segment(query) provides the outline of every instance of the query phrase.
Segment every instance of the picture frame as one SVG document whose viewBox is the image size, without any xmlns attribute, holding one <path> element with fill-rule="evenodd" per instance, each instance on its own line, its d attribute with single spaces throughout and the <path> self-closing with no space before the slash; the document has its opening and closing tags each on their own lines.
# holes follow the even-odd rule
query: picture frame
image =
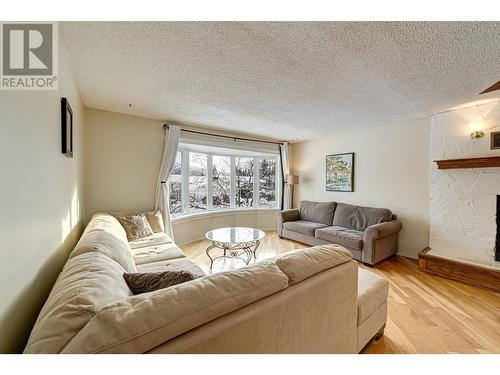
<svg viewBox="0 0 500 375">
<path fill-rule="evenodd" d="M 490 148 L 491 150 L 500 149 L 500 131 L 496 131 L 498 132 L 491 132 L 490 135 Z"/>
<path fill-rule="evenodd" d="M 61 99 L 61 119 L 62 149 L 62 153 L 69 158 L 73 158 L 73 112 L 71 107 L 67 98 L 63 97 Z"/>
<path fill-rule="evenodd" d="M 325 187 L 326 191 L 345 192 L 354 192 L 354 152 L 343 153 L 327 155 L 325 168 L 326 172 L 326 179 Z"/>
</svg>

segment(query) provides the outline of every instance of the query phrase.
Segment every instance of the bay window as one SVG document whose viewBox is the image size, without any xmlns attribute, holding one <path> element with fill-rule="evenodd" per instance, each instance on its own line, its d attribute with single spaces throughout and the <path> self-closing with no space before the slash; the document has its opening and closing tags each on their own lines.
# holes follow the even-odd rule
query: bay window
<svg viewBox="0 0 500 375">
<path fill-rule="evenodd" d="M 181 143 L 173 169 L 168 181 L 170 190 L 170 212 L 174 217 L 193 213 L 229 209 L 238 209 L 279 208 L 279 194 L 281 175 L 279 155 L 275 154 L 253 153 L 245 150 L 219 149 L 205 150 L 201 147 L 196 148 Z"/>
</svg>

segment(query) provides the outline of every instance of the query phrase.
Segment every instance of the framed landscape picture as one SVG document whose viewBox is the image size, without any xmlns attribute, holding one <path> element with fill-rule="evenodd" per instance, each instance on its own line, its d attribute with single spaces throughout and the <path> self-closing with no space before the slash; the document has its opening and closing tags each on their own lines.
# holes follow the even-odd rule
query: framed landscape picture
<svg viewBox="0 0 500 375">
<path fill-rule="evenodd" d="M 63 97 L 61 100 L 61 124 L 62 146 L 62 153 L 71 159 L 73 156 L 73 113 L 70 105 L 67 99 Z"/>
<path fill-rule="evenodd" d="M 326 191 L 353 192 L 354 180 L 354 153 L 344 153 L 340 154 L 326 155 Z"/>
</svg>

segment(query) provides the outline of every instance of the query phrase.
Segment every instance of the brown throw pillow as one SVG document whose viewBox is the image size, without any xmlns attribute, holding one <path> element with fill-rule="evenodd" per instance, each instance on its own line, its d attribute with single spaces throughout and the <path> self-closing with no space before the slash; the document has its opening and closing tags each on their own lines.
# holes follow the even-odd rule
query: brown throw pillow
<svg viewBox="0 0 500 375">
<path fill-rule="evenodd" d="M 146 273 L 124 273 L 123 276 L 127 284 L 134 295 L 149 292 L 179 284 L 195 279 L 198 277 L 187 271 L 164 271 L 166 272 Z"/>
<path fill-rule="evenodd" d="M 130 216 L 122 217 L 117 218 L 125 230 L 127 237 L 128 241 L 132 241 L 153 235 L 154 233 L 146 217 L 143 213 L 138 214 Z"/>
</svg>

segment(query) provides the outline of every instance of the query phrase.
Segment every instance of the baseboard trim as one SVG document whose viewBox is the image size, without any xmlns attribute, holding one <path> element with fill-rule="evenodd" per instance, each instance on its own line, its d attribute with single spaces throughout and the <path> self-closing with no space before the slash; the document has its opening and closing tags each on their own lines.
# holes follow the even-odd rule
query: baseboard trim
<svg viewBox="0 0 500 375">
<path fill-rule="evenodd" d="M 500 292 L 500 271 L 489 268 L 454 260 L 427 254 L 431 248 L 427 248 L 418 253 L 418 259 L 419 269 L 425 272 L 438 276 L 481 288 L 496 292 Z"/>
<path fill-rule="evenodd" d="M 176 245 L 180 247 L 186 246 L 191 244 L 195 242 L 201 241 L 206 239 L 206 238 L 203 234 L 201 237 L 188 240 L 188 241 L 183 243 L 179 242 L 176 242 Z M 267 229 L 265 228 L 257 228 L 265 232 L 271 231 L 275 231 L 275 227 L 271 227 Z M 174 230 L 174 239 L 175 237 L 175 228 Z"/>
</svg>

